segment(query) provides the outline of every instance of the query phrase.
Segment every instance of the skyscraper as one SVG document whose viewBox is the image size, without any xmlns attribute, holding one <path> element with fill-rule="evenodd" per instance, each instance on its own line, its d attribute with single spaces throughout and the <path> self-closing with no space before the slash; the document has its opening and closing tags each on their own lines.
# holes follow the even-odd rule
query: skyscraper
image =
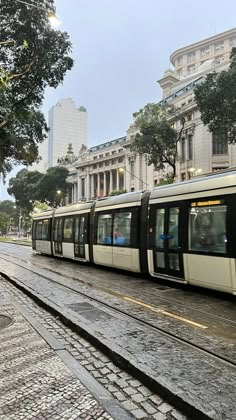
<svg viewBox="0 0 236 420">
<path fill-rule="evenodd" d="M 81 106 L 77 108 L 74 102 L 70 97 L 66 99 L 62 99 L 54 106 L 49 110 L 49 126 L 50 130 L 48 136 L 48 167 L 54 166 L 57 164 L 57 160 L 65 155 L 67 151 L 69 142 L 72 145 L 75 153 L 78 154 L 82 144 L 87 145 L 87 112 L 85 107 Z"/>
</svg>

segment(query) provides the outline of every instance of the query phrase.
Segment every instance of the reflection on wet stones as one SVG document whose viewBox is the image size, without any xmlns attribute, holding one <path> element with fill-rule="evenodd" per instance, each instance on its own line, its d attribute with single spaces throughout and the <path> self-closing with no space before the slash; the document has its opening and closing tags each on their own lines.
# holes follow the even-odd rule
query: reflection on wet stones
<svg viewBox="0 0 236 420">
<path fill-rule="evenodd" d="M 13 321 L 12 318 L 8 317 L 9 316 L 1 315 L 0 313 L 0 331 L 5 328 L 12 324 Z"/>
</svg>

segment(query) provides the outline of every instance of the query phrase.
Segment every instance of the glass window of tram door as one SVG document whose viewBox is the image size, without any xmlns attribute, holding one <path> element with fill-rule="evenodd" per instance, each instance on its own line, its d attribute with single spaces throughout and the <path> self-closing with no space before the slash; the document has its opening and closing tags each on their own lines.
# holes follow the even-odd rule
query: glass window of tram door
<svg viewBox="0 0 236 420">
<path fill-rule="evenodd" d="M 182 254 L 181 250 L 179 246 L 179 207 L 168 207 L 166 208 L 154 208 L 153 211 L 154 233 L 154 261 L 155 271 L 159 271 L 168 274 L 169 272 L 178 276 L 182 276 Z"/>
<path fill-rule="evenodd" d="M 54 249 L 56 254 L 62 254 L 62 238 L 63 218 L 59 217 L 61 218 L 58 218 L 54 219 L 54 231 L 53 229 L 54 237 L 53 235 L 54 243 Z"/>
<path fill-rule="evenodd" d="M 79 215 L 75 217 L 74 244 L 74 253 L 75 257 L 81 258 L 85 259 L 85 245 L 87 237 L 87 215 Z"/>
</svg>

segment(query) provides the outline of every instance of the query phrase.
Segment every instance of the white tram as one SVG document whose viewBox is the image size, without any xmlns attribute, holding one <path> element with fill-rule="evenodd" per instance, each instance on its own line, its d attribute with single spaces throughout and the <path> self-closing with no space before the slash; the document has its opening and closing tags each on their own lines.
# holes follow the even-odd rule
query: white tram
<svg viewBox="0 0 236 420">
<path fill-rule="evenodd" d="M 196 285 L 226 292 L 236 294 L 236 171 L 229 172 L 197 178 L 190 181 L 155 188 L 151 191 L 129 193 L 92 202 L 74 204 L 34 215 L 33 219 L 32 236 L 33 249 L 37 252 L 121 269 L 150 275 L 167 280 Z"/>
</svg>

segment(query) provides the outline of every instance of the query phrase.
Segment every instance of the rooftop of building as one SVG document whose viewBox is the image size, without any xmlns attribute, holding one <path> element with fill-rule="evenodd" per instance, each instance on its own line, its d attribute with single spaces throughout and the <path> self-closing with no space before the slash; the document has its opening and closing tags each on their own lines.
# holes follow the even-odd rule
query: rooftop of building
<svg viewBox="0 0 236 420">
<path fill-rule="evenodd" d="M 178 49 L 173 52 L 170 57 L 170 60 L 173 65 L 175 60 L 178 56 L 189 52 L 195 49 L 203 47 L 204 45 L 212 43 L 234 35 L 236 35 L 236 28 L 234 28 L 229 30 L 204 39 L 195 43 L 189 45 Z"/>
<path fill-rule="evenodd" d="M 90 153 L 96 152 L 103 149 L 117 145 L 122 144 L 126 141 L 126 136 L 125 136 L 123 137 L 122 137 L 109 141 L 106 142 L 92 147 L 88 149 Z"/>
</svg>

